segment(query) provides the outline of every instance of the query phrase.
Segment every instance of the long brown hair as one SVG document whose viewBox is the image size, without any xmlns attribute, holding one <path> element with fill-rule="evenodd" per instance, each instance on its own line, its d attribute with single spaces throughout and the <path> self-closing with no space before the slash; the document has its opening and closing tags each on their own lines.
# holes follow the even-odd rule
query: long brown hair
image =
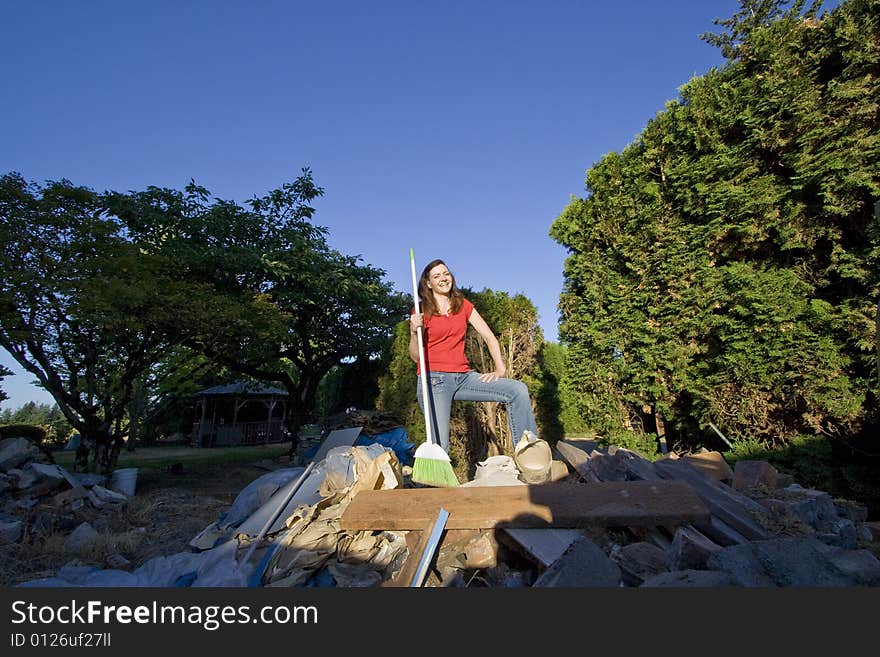
<svg viewBox="0 0 880 657">
<path fill-rule="evenodd" d="M 438 310 L 435 305 L 432 291 L 428 286 L 430 270 L 439 265 L 446 266 L 446 263 L 439 259 L 435 259 L 426 265 L 420 277 L 418 285 L 418 290 L 422 312 L 427 317 L 438 314 Z M 461 308 L 464 297 L 457 285 L 454 277 L 450 271 L 450 276 L 452 283 L 450 294 L 450 310 L 451 314 L 457 314 Z"/>
</svg>

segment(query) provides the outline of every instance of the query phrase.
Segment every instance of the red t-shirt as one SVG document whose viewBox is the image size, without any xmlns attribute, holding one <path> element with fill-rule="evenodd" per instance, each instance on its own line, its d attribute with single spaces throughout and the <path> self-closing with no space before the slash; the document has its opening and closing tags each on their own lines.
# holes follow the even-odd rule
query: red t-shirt
<svg viewBox="0 0 880 657">
<path fill-rule="evenodd" d="M 474 308 L 473 304 L 464 298 L 459 313 L 452 315 L 433 315 L 429 317 L 425 316 L 423 336 L 426 336 L 425 352 L 429 371 L 458 372 L 466 372 L 470 370 L 470 365 L 465 355 L 465 338 L 468 320 Z M 420 374 L 420 368 L 417 364 L 417 374 Z"/>
</svg>

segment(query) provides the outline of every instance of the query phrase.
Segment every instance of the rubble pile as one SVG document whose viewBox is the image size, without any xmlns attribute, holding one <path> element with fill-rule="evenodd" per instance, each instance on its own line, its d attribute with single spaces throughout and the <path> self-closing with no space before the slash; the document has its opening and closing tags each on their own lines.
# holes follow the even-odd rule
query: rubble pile
<svg viewBox="0 0 880 657">
<path fill-rule="evenodd" d="M 479 464 L 474 478 L 453 489 L 414 487 L 394 450 L 381 444 L 335 446 L 307 467 L 282 467 L 259 477 L 241 491 L 229 509 L 190 541 L 191 551 L 152 559 L 136 570 L 64 567 L 53 577 L 31 581 L 22 586 L 140 586 L 363 587 L 412 585 L 415 565 L 431 564 L 419 585 L 440 587 L 716 587 L 880 586 L 876 523 L 868 523 L 866 507 L 800 486 L 764 461 L 739 461 L 733 470 L 718 452 L 668 456 L 654 462 L 633 451 L 588 441 L 558 441 L 547 483 L 526 484 L 513 457 L 494 456 Z M 430 527 L 400 529 L 399 517 L 423 503 L 425 491 L 442 499 L 480 499 L 464 513 L 452 511 L 443 534 L 428 531 Z M 522 504 L 523 499 L 558 505 L 566 511 L 542 518 L 524 512 L 500 523 L 501 506 Z M 354 501 L 388 493 L 399 501 L 361 519 L 362 528 L 350 529 Z M 26 464 L 27 458 L 15 464 L 0 461 L 11 487 L 26 479 L 8 471 Z M 20 467 L 41 481 L 48 476 L 45 468 Z M 611 490 L 616 496 L 612 505 L 601 500 Z M 88 528 L 78 531 L 86 540 Z"/>
<path fill-rule="evenodd" d="M 21 436 L 11 436 L 0 441 L 0 549 L 15 550 L 34 543 L 51 545 L 69 556 L 68 564 L 79 567 L 82 557 L 92 559 L 99 552 L 110 567 L 126 569 L 132 565 L 117 550 L 130 547 L 144 539 L 145 530 L 140 528 L 125 532 L 113 531 L 129 498 L 118 486 L 115 480 L 96 474 L 72 473 L 52 462 L 50 457 L 29 439 Z"/>
<path fill-rule="evenodd" d="M 634 451 L 613 447 L 603 448 L 595 441 L 560 441 L 555 449 L 573 470 L 570 477 L 586 487 L 595 482 L 622 481 L 682 481 L 691 486 L 710 512 L 709 520 L 672 527 L 638 528 L 583 532 L 573 539 L 567 550 L 534 581 L 533 586 L 595 586 L 595 572 L 607 572 L 600 585 L 642 586 L 649 587 L 759 586 L 764 587 L 810 586 L 880 586 L 876 523 L 867 522 L 867 508 L 851 501 L 834 499 L 826 492 L 804 488 L 765 461 L 738 461 L 733 471 L 718 451 L 679 456 L 672 454 L 653 463 Z M 579 573 L 585 560 L 595 561 L 590 573 Z"/>
<path fill-rule="evenodd" d="M 106 486 L 107 478 L 103 475 L 71 473 L 55 463 L 47 463 L 48 457 L 28 439 L 23 437 L 10 437 L 0 441 L 0 546 L 18 542 L 25 531 L 45 533 L 56 530 L 68 530 L 84 523 L 84 510 L 117 511 L 128 500 L 127 496 Z"/>
</svg>

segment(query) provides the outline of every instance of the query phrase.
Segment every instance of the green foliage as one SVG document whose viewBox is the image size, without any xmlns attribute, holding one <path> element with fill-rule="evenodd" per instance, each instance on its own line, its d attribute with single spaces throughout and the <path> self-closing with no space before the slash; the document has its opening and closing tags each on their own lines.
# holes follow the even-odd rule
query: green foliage
<svg viewBox="0 0 880 657">
<path fill-rule="evenodd" d="M 209 192 L 191 182 L 184 191 L 152 188 L 140 193 L 114 196 L 114 211 L 124 218 L 132 234 L 145 250 L 176 262 L 176 278 L 192 285 L 192 306 L 202 319 L 180 328 L 185 346 L 218 364 L 255 379 L 284 385 L 294 401 L 293 432 L 315 410 L 318 388 L 323 376 L 345 359 L 377 359 L 387 349 L 392 326 L 404 312 L 405 302 L 384 279 L 384 271 L 361 263 L 359 256 L 347 256 L 328 247 L 325 229 L 310 223 L 315 210 L 309 204 L 324 192 L 313 181 L 310 170 L 304 169 L 302 175 L 263 197 L 254 197 L 245 207 L 219 198 L 209 202 Z"/>
<path fill-rule="evenodd" d="M 0 365 L 0 384 L 4 378 L 13 374 L 9 369 L 2 365 Z M 2 388 L 0 388 L 0 404 L 9 398 L 8 396 Z"/>
<path fill-rule="evenodd" d="M 73 427 L 61 412 L 57 404 L 39 404 L 32 401 L 26 403 L 14 411 L 6 408 L 0 415 L 0 428 L 25 425 L 39 427 L 43 433 L 41 440 L 61 445 L 65 444 L 69 437 Z"/>
<path fill-rule="evenodd" d="M 123 439 L 133 382 L 158 359 L 175 339 L 166 327 L 186 315 L 185 294 L 180 293 L 181 286 L 168 275 L 168 263 L 146 256 L 127 236 L 122 223 L 108 211 L 108 195 L 72 185 L 69 181 L 49 182 L 44 186 L 28 183 L 15 173 L 0 177 L 0 268 L 5 272 L 0 284 L 0 344 L 53 395 L 61 412 L 74 427 L 95 445 L 91 469 L 111 471 Z"/>
<path fill-rule="evenodd" d="M 417 444 L 423 443 L 427 438 L 425 430 L 424 418 L 418 405 L 416 396 L 418 384 L 415 365 L 409 354 L 408 346 L 410 338 L 409 321 L 405 319 L 396 325 L 387 367 L 379 379 L 379 392 L 376 404 L 377 408 L 391 413 L 405 424 L 410 441 Z"/>
<path fill-rule="evenodd" d="M 712 41 L 723 48 L 729 64 L 687 83 L 635 140 L 621 152 L 608 154 L 586 173 L 587 197 L 573 200 L 551 227 L 551 236 L 569 249 L 561 301 L 560 339 L 567 347 L 574 406 L 589 425 L 606 435 L 625 425 L 624 419 L 636 412 L 662 414 L 673 432 L 694 437 L 711 420 L 733 440 L 784 441 L 809 430 L 840 438 L 858 434 L 877 418 L 876 361 L 875 304 L 880 295 L 880 222 L 871 209 L 880 192 L 880 76 L 880 1 L 850 0 L 818 18 L 818 6 L 765 0 L 749 0 L 733 19 L 721 22 L 730 32 Z"/>
</svg>

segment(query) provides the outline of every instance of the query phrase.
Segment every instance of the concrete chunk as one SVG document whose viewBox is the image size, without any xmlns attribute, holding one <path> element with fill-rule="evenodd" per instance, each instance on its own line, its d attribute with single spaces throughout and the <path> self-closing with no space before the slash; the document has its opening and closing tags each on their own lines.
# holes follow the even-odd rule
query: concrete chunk
<svg viewBox="0 0 880 657">
<path fill-rule="evenodd" d="M 659 574 L 647 579 L 640 588 L 663 587 L 671 587 L 675 588 L 688 587 L 706 587 L 710 588 L 719 587 L 734 587 L 739 585 L 729 574 L 718 571 L 694 570 L 678 570 Z"/>
<path fill-rule="evenodd" d="M 653 576 L 669 570 L 669 560 L 665 551 L 650 542 L 637 542 L 623 546 L 615 556 L 614 560 L 620 568 L 623 582 L 629 586 L 639 586 L 647 579 Z"/>
<path fill-rule="evenodd" d="M 595 543 L 585 537 L 581 537 L 570 545 L 560 558 L 534 581 L 533 587 L 618 587 L 621 582 L 621 570 Z"/>
<path fill-rule="evenodd" d="M 880 584 L 880 562 L 868 550 L 849 550 L 827 545 L 812 537 L 805 538 L 785 537 L 725 548 L 711 555 L 707 563 L 710 569 L 721 570 L 732 575 L 737 582 L 744 586 L 824 587 L 875 586 Z"/>
<path fill-rule="evenodd" d="M 15 468 L 39 456 L 40 452 L 38 448 L 28 439 L 21 437 L 12 437 L 0 441 L 0 471 L 7 471 L 12 468 Z"/>
<path fill-rule="evenodd" d="M 736 462 L 733 475 L 732 484 L 733 488 L 744 492 L 759 486 L 772 490 L 776 488 L 776 484 L 778 473 L 776 469 L 766 461 L 760 460 L 741 460 Z"/>
<path fill-rule="evenodd" d="M 72 552 L 77 552 L 89 546 L 94 543 L 98 536 L 98 532 L 87 522 L 83 522 L 69 535 L 65 541 L 65 547 Z"/>
<path fill-rule="evenodd" d="M 15 516 L 7 514 L 0 514 L 0 545 L 4 545 L 17 542 L 21 536 L 23 525 L 21 520 Z"/>
<path fill-rule="evenodd" d="M 693 527 L 683 526 L 676 530 L 669 552 L 670 569 L 675 570 L 684 570 L 704 568 L 710 556 L 722 547 L 711 540 Z"/>
<path fill-rule="evenodd" d="M 716 451 L 704 451 L 699 453 L 683 455 L 682 459 L 713 480 L 725 483 L 730 484 L 733 479 L 734 473 L 721 453 Z"/>
<path fill-rule="evenodd" d="M 833 533 L 838 515 L 831 495 L 822 491 L 803 488 L 796 484 L 784 489 L 782 498 L 789 510 L 807 524 L 820 533 Z"/>
</svg>

